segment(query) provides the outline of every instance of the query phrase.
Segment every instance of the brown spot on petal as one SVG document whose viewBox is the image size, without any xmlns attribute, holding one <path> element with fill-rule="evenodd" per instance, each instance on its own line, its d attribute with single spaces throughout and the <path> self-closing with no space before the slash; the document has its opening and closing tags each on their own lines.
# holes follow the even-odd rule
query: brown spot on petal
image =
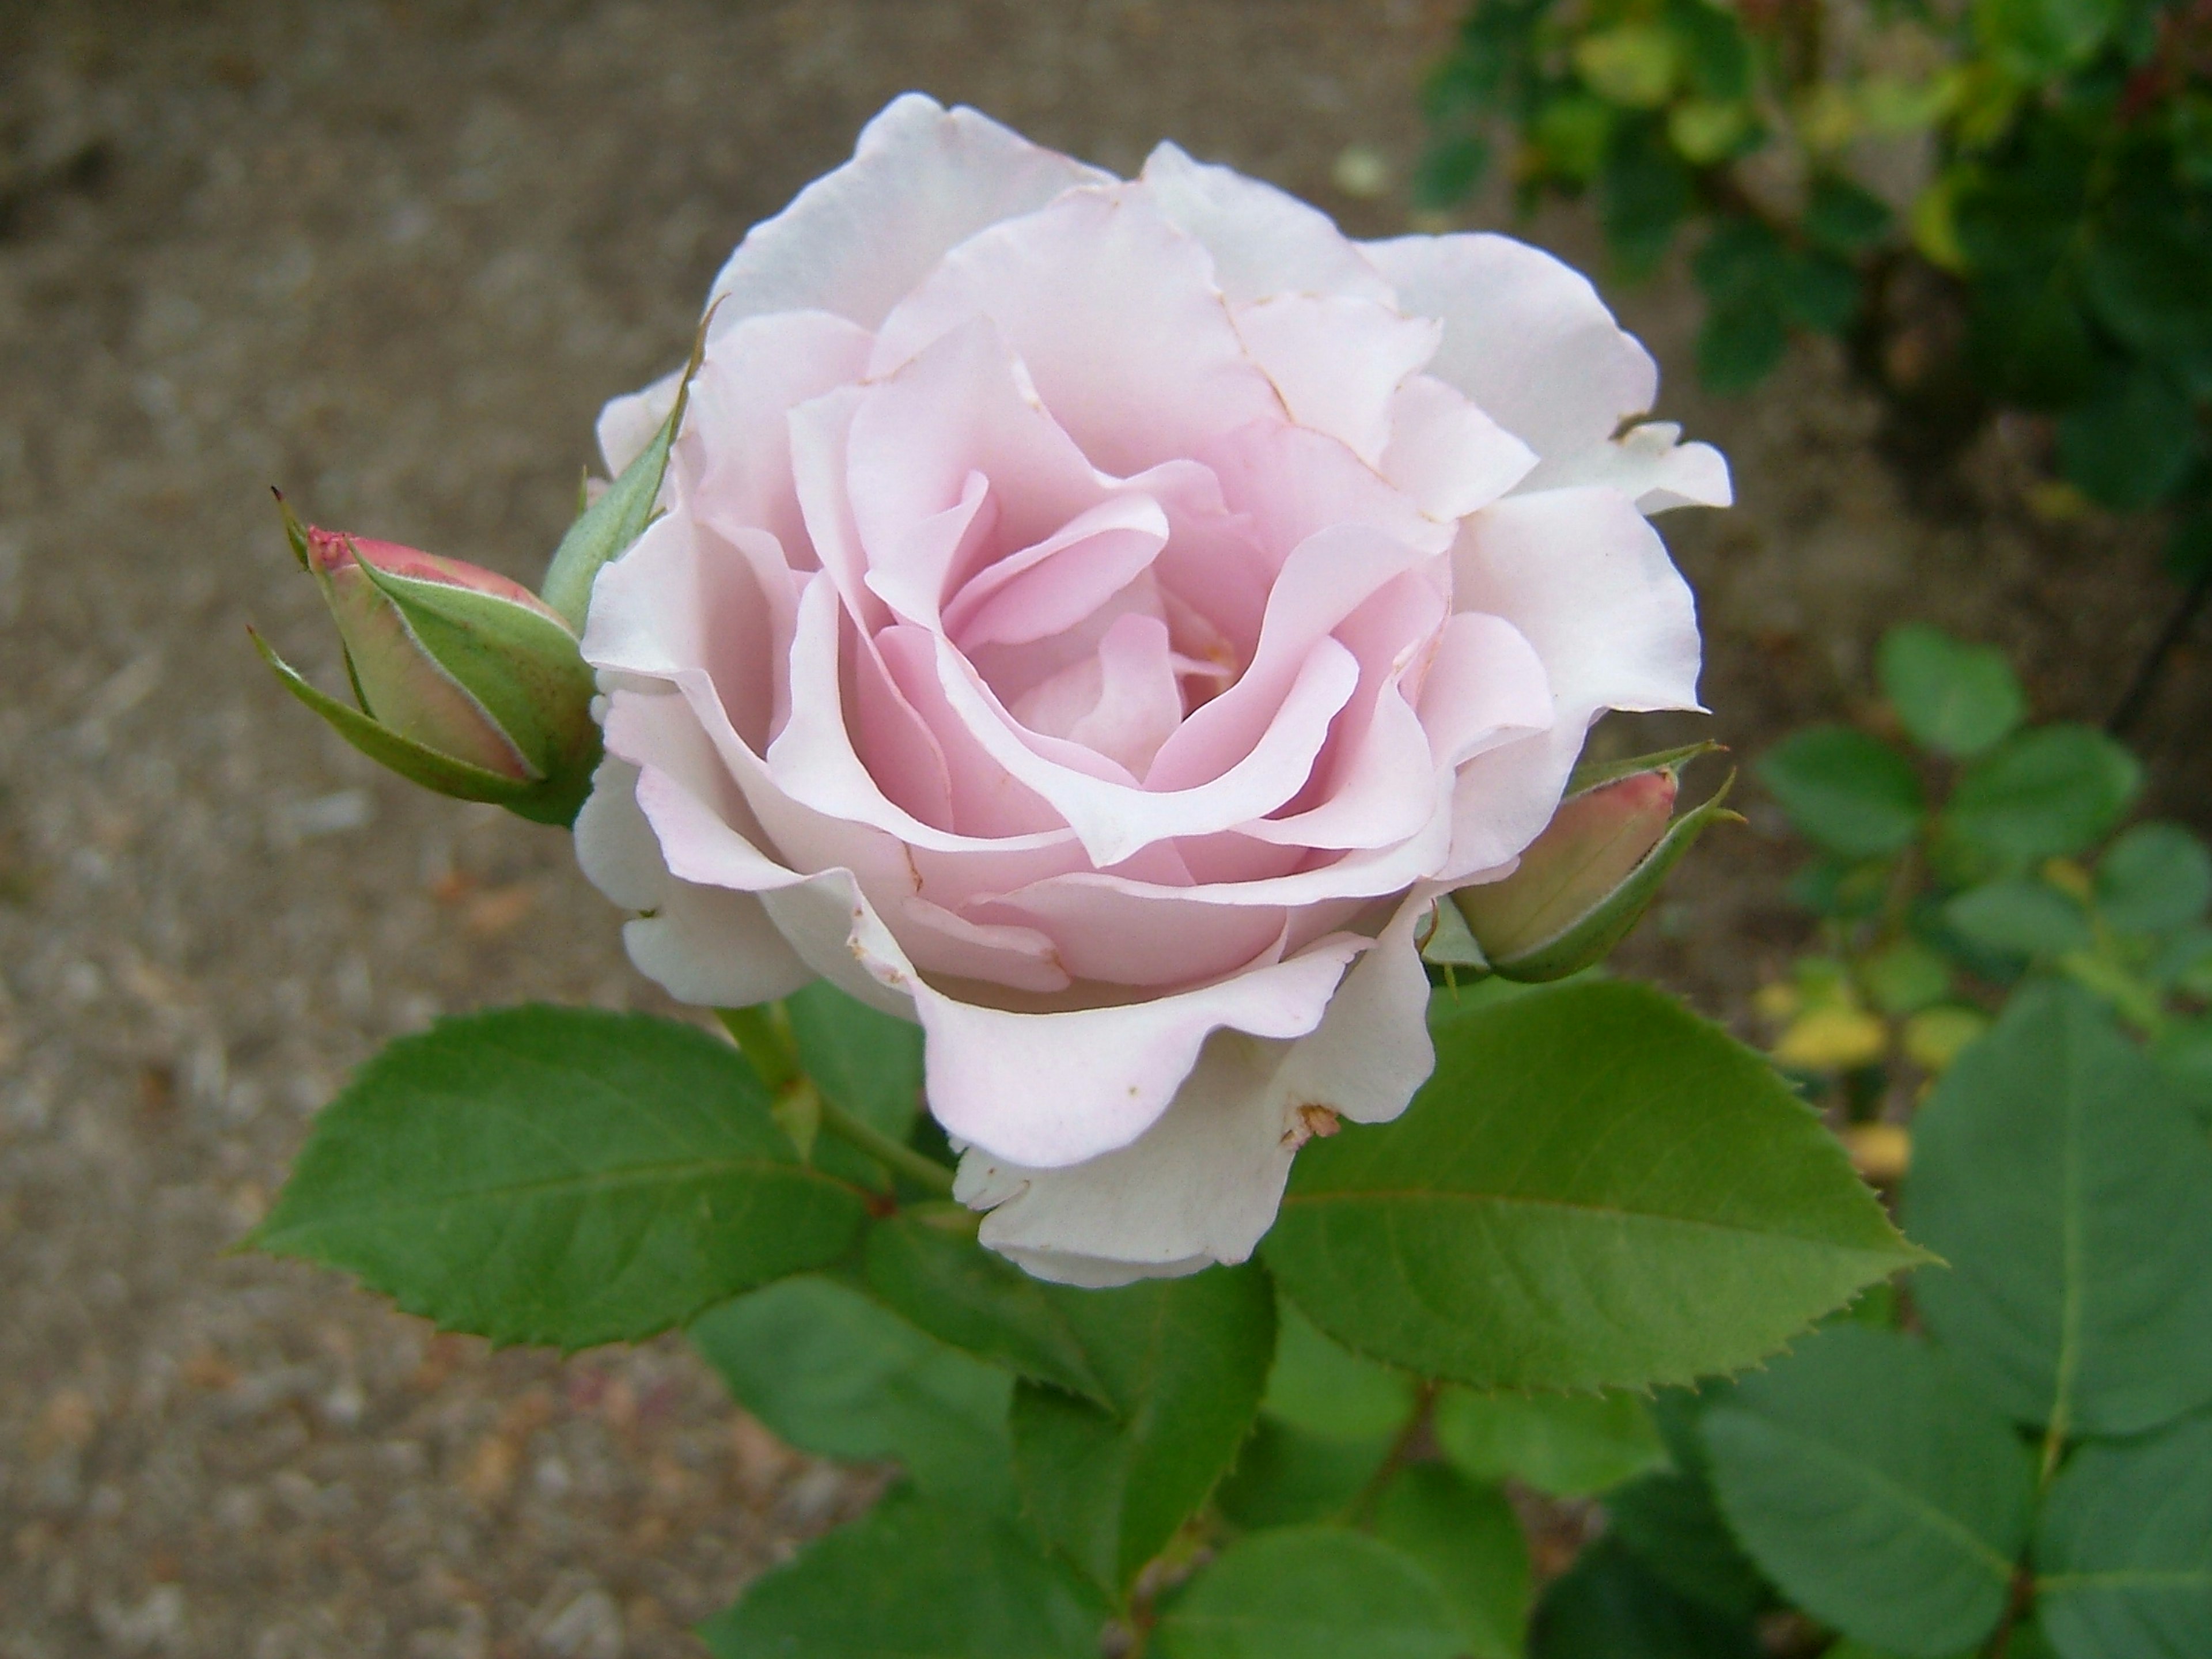
<svg viewBox="0 0 2212 1659">
<path fill-rule="evenodd" d="M 1291 1122 L 1281 1139 L 1281 1144 L 1295 1152 L 1312 1139 L 1334 1137 L 1341 1127 L 1340 1119 L 1334 1109 L 1318 1103 L 1306 1103 L 1297 1107 L 1292 1115 Z"/>
</svg>

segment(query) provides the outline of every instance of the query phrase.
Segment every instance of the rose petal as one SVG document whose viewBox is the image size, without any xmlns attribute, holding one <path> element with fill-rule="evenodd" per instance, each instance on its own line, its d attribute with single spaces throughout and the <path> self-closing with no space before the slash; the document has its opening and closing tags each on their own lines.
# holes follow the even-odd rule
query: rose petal
<svg viewBox="0 0 2212 1659">
<path fill-rule="evenodd" d="M 1391 437 L 1380 461 L 1384 477 L 1418 502 L 1425 513 L 1439 519 L 1460 519 L 1503 495 L 1522 481 L 1537 465 L 1535 453 L 1457 391 L 1433 376 L 1419 374 L 1399 388 L 1391 404 Z"/>
<path fill-rule="evenodd" d="M 1276 188 L 1221 166 L 1199 163 L 1172 143 L 1163 143 L 1150 155 L 1140 175 L 1143 185 L 1171 222 L 1204 243 L 1212 258 L 1214 279 L 1227 299 L 1238 303 L 1287 293 L 1354 297 L 1389 304 L 1394 298 L 1389 282 L 1322 212 Z"/>
<path fill-rule="evenodd" d="M 1255 658 L 1236 684 L 1193 713 L 1163 748 L 1146 781 L 1155 791 L 1187 791 L 1226 774 L 1251 753 L 1277 718 L 1294 678 L 1306 672 L 1306 660 L 1331 631 L 1383 586 L 1429 558 L 1421 550 L 1387 538 L 1360 524 L 1345 524 L 1318 532 L 1292 550 L 1273 585 Z M 1294 785 L 1253 818 L 1279 806 L 1304 784 L 1303 773 Z M 1230 824 L 1193 825 L 1181 833 L 1196 835 Z"/>
<path fill-rule="evenodd" d="M 1070 188 L 1109 183 L 1110 176 L 1030 142 L 970 108 L 946 110 L 925 95 L 911 92 L 894 100 L 862 131 L 853 161 L 803 189 L 782 214 L 754 227 L 716 278 L 709 294 L 719 330 L 759 313 L 807 309 L 830 312 L 872 330 L 948 251 L 996 222 L 1033 211 Z"/>
<path fill-rule="evenodd" d="M 1421 687 L 1419 703 L 1423 726 L 1437 765 L 1450 769 L 1503 740 L 1549 728 L 1557 708 L 1549 675 L 1534 646 L 1505 618 L 1474 611 L 1460 611 L 1446 622 Z"/>
<path fill-rule="evenodd" d="M 1303 1036 L 1317 1025 L 1346 966 L 1365 942 L 1340 937 L 1312 946 L 1297 957 L 1268 963 L 1210 985 L 1126 1005 L 1039 1014 L 962 1004 L 918 984 L 914 994 L 927 1039 L 926 1069 L 930 1106 L 947 1133 L 1000 1158 L 1039 1170 L 1081 1162 L 1133 1141 L 1164 1112 L 1212 1031 L 1224 1028 L 1276 1039 Z"/>
<path fill-rule="evenodd" d="M 819 313 L 798 313 L 753 319 L 721 332 L 710 343 L 696 378 L 672 464 L 682 479 L 686 509 L 729 538 L 752 527 L 770 532 L 803 569 L 814 562 L 793 480 L 787 416 L 792 409 L 859 378 L 865 367 L 872 337 L 848 320 Z"/>
<path fill-rule="evenodd" d="M 1272 387 L 1249 360 L 1212 279 L 1211 263 L 1202 246 L 1170 224 L 1144 194 L 1125 187 L 1072 191 L 1027 217 L 993 226 L 953 251 L 883 322 L 871 364 L 871 375 L 884 378 L 933 342 L 976 317 L 989 317 L 1031 375 L 1039 399 L 1095 465 L 1120 476 L 1194 453 L 1206 437 L 1282 410 Z"/>
<path fill-rule="evenodd" d="M 1455 605 L 1505 617 L 1533 644 L 1548 674 L 1561 724 L 1570 726 L 1601 708 L 1626 710 L 1696 709 L 1700 654 L 1694 599 L 1657 535 L 1626 495 L 1610 489 L 1573 489 L 1508 497 L 1468 520 L 1454 551 Z"/>
<path fill-rule="evenodd" d="M 1133 1145 L 1077 1165 L 1031 1169 L 972 1147 L 963 1157 L 955 1196 L 988 1212 L 980 1239 L 1042 1278 L 1096 1287 L 1193 1272 L 1210 1264 L 1245 1261 L 1273 1221 L 1291 1164 L 1318 1108 L 1362 1122 L 1397 1116 L 1434 1065 L 1425 1023 L 1429 987 L 1411 935 L 1427 898 L 1405 904 L 1389 927 L 1343 980 L 1318 1028 L 1298 1042 L 1269 1042 L 1225 1031 L 1212 1036 L 1168 1110 Z"/>
<path fill-rule="evenodd" d="M 1705 443 L 1679 444 L 1680 427 L 1674 422 L 1648 422 L 1634 428 L 1620 439 L 1546 460 L 1520 483 L 1522 492 L 1594 485 L 1613 488 L 1633 498 L 1639 512 L 1647 515 L 1683 506 L 1728 507 L 1732 502 L 1732 489 L 1727 462 L 1717 449 Z"/>
<path fill-rule="evenodd" d="M 1133 1144 L 1072 1167 L 1034 1170 L 970 1146 L 962 1156 L 954 1196 L 985 1214 L 980 1241 L 1041 1279 L 1091 1287 L 1115 1286 L 1145 1278 L 1181 1276 L 1219 1261 L 1243 1261 L 1273 1221 L 1294 1154 L 1273 1079 L 1287 1045 L 1222 1031 L 1211 1037 L 1169 1109 Z"/>
<path fill-rule="evenodd" d="M 998 546 L 1022 547 L 1040 542 L 1107 497 L 1109 487 L 1072 440 L 1024 390 L 1021 368 L 989 319 L 975 319 L 940 337 L 888 379 L 870 386 L 853 414 L 842 480 L 860 544 L 879 576 L 886 576 L 911 526 L 955 506 L 978 473 L 988 483 L 996 514 L 993 532 Z M 939 605 L 975 571 L 956 566 L 933 574 L 941 581 L 922 605 L 920 580 L 901 589 L 913 619 L 934 622 Z"/>
<path fill-rule="evenodd" d="M 1483 411 L 1544 457 L 1576 452 L 1608 440 L 1623 418 L 1650 410 L 1656 390 L 1656 369 L 1647 352 L 1618 325 L 1589 281 L 1551 256 L 1515 240 L 1490 233 L 1410 237 L 1363 245 L 1364 250 L 1396 289 L 1401 309 L 1441 320 L 1445 336 L 1428 372 L 1468 395 Z"/>
<path fill-rule="evenodd" d="M 967 663 L 945 641 L 939 641 L 939 678 L 950 704 L 983 748 L 1018 781 L 1053 804 L 1099 867 L 1118 863 L 1153 842 L 1216 831 L 1263 816 L 1297 793 L 1328 736 L 1329 723 L 1357 687 L 1358 667 L 1348 650 L 1325 637 L 1310 648 L 1268 721 L 1234 764 L 1204 782 L 1168 792 L 1145 788 L 1097 775 L 1101 759 L 1086 748 L 1022 731 Z"/>
<path fill-rule="evenodd" d="M 702 670 L 712 679 L 731 722 L 751 743 L 765 744 L 784 712 L 775 667 L 795 623 L 795 608 L 780 548 L 763 531 L 747 533 L 745 547 L 732 547 L 688 514 L 669 514 L 657 520 L 623 557 L 603 568 L 596 580 L 582 648 L 587 660 L 601 671 L 657 678 L 689 667 Z M 670 594 L 682 594 L 682 603 L 669 604 Z"/>
<path fill-rule="evenodd" d="M 773 927 L 757 898 L 748 893 L 680 882 L 671 877 L 660 858 L 657 837 L 635 799 L 639 771 L 626 761 L 610 757 L 595 776 L 593 791 L 575 822 L 578 859 L 588 879 L 622 908 L 653 913 L 625 924 L 623 940 L 635 965 L 681 1001 L 706 1006 L 743 1006 L 788 995 L 812 976 Z"/>
<path fill-rule="evenodd" d="M 1442 326 L 1428 318 L 1405 318 L 1384 305 L 1360 299 L 1291 293 L 1233 307 L 1232 316 L 1249 353 L 1268 376 L 1296 422 L 1340 440 L 1370 466 L 1379 468 L 1392 434 L 1393 398 L 1401 386 L 1432 357 L 1442 337 Z"/>
<path fill-rule="evenodd" d="M 618 476 L 647 447 L 672 409 L 681 386 L 682 373 L 679 369 L 665 374 L 640 392 L 615 397 L 604 405 L 597 422 L 596 437 L 611 478 Z"/>
<path fill-rule="evenodd" d="M 1139 494 L 1109 499 L 1067 522 L 1052 535 L 986 568 L 964 586 L 944 616 L 945 629 L 964 652 L 998 643 L 1023 644 L 1055 635 L 1077 626 L 1153 563 L 1168 540 L 1170 524 L 1161 506 Z"/>
</svg>

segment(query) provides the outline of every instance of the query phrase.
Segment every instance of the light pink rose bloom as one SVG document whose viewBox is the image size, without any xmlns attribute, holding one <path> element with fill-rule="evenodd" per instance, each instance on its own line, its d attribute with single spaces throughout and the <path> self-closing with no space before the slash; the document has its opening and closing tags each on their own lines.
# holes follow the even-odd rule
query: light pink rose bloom
<svg viewBox="0 0 2212 1659">
<path fill-rule="evenodd" d="M 584 647 L 605 692 L 606 763 L 575 830 L 586 873 L 625 907 L 635 963 L 684 1001 L 734 1006 L 777 998 L 817 975 L 925 1028 L 927 1104 L 963 1152 L 957 1194 L 987 1214 L 981 1239 L 1043 1277 L 1101 1285 L 1245 1259 L 1272 1221 L 1295 1151 L 1312 1132 L 1395 1117 L 1432 1066 L 1416 931 L 1439 891 L 1504 875 L 1552 816 L 1589 726 L 1603 710 L 1694 708 L 1700 649 L 1692 599 L 1645 514 L 1729 497 L 1723 459 L 1660 424 L 1619 430 L 1652 405 L 1656 368 L 1581 277 L 1545 253 L 1497 234 L 1349 241 L 1319 211 L 1165 144 L 1128 183 L 1032 144 L 977 113 L 906 95 L 868 125 L 854 159 L 749 234 L 714 283 L 710 339 L 665 487 L 665 515 L 597 580 Z M 672 403 L 673 379 L 607 407 L 601 444 L 617 471 L 641 449 Z"/>
</svg>

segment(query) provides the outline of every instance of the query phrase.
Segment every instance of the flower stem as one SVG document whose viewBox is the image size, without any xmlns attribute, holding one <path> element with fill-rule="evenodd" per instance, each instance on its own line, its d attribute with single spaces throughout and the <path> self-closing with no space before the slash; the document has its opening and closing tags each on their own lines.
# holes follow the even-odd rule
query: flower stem
<svg viewBox="0 0 2212 1659">
<path fill-rule="evenodd" d="M 954 1170 L 913 1148 L 897 1141 L 857 1118 L 817 1091 L 820 1128 L 881 1163 L 916 1186 L 947 1198 L 953 1193 Z"/>
<path fill-rule="evenodd" d="M 1408 1461 L 1428 1425 L 1440 1386 L 1433 1380 L 1421 1382 L 1411 1409 L 1381 1464 L 1344 1511 L 1345 1517 L 1355 1526 L 1364 1526 L 1385 1490 Z"/>
<path fill-rule="evenodd" d="M 716 1008 L 715 1015 L 772 1095 L 781 1093 L 803 1072 L 780 1004 L 764 1004 L 740 1008 Z"/>
<path fill-rule="evenodd" d="M 781 1099 L 805 1089 L 811 1097 L 810 1114 L 817 1126 L 927 1191 L 948 1198 L 953 1193 L 954 1172 L 944 1164 L 877 1130 L 828 1098 L 805 1074 L 781 1003 L 715 1010 L 716 1016 L 772 1094 Z"/>
</svg>

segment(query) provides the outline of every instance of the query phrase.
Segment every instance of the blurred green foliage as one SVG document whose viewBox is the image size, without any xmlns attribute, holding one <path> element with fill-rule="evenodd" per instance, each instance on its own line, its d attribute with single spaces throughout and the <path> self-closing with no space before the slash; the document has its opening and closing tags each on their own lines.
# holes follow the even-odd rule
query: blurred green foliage
<svg viewBox="0 0 2212 1659">
<path fill-rule="evenodd" d="M 2212 559 L 2212 453 L 2203 420 L 2212 386 L 2212 6 L 2204 0 L 1873 0 L 1852 8 L 1804 0 L 1477 0 L 1425 89 L 1433 141 L 1414 182 L 1419 205 L 1440 209 L 1462 199 L 1485 175 L 1502 128 L 1514 187 L 1524 209 L 1553 194 L 1589 198 L 1623 275 L 1649 273 L 1683 236 L 1708 307 L 1697 347 L 1700 374 L 1715 391 L 1744 391 L 1769 374 L 1796 333 L 1839 336 L 1923 450 L 1963 442 L 1994 408 L 2013 407 L 2052 416 L 2060 471 L 2086 497 L 2114 509 L 2177 508 L 2170 560 L 2184 574 Z"/>
</svg>

